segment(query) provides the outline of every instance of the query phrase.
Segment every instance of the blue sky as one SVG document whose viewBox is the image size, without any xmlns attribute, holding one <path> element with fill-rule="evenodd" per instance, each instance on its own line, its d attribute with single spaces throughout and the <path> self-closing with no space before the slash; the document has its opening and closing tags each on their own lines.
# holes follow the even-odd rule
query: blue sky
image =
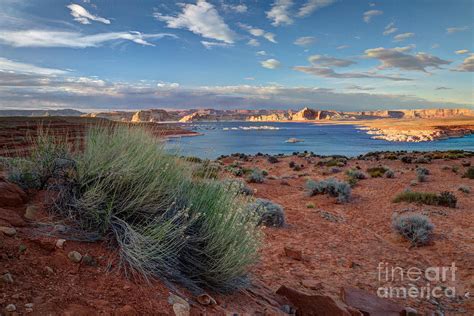
<svg viewBox="0 0 474 316">
<path fill-rule="evenodd" d="M 156 108 L 295 108 L 306 106 L 324 109 L 350 110 L 443 107 L 473 107 L 474 37 L 474 2 L 470 0 L 394 1 L 337 0 L 213 1 L 136 1 L 80 0 L 72 1 L 46 0 L 38 1 L 0 0 L 0 108 L 74 108 L 82 110 Z"/>
</svg>

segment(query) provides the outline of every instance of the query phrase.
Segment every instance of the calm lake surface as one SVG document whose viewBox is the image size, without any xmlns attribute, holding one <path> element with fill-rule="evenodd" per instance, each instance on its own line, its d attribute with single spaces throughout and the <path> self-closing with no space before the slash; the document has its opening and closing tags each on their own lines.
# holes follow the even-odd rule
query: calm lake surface
<svg viewBox="0 0 474 316">
<path fill-rule="evenodd" d="M 365 131 L 359 130 L 353 125 L 319 125 L 304 123 L 243 122 L 226 122 L 208 123 L 179 124 L 183 127 L 203 134 L 202 136 L 175 138 L 171 138 L 166 145 L 170 151 L 176 151 L 182 155 L 214 159 L 221 155 L 227 155 L 235 152 L 250 154 L 262 153 L 275 154 L 281 153 L 288 154 L 297 151 L 312 151 L 317 154 L 326 155 L 336 155 L 355 156 L 372 151 L 394 151 L 398 150 L 417 151 L 446 150 L 458 149 L 474 151 L 474 135 L 431 142 L 414 143 L 392 142 L 371 139 L 371 135 L 366 134 Z M 297 143 L 290 143 L 284 142 L 291 138 L 296 138 L 304 141 Z"/>
</svg>

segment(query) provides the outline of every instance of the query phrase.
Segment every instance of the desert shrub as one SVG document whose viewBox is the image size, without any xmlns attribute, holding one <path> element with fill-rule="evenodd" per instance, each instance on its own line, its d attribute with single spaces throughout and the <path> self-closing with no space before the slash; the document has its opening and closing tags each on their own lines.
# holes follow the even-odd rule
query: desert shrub
<svg viewBox="0 0 474 316">
<path fill-rule="evenodd" d="M 226 170 L 235 176 L 239 176 L 237 177 L 243 176 L 244 172 L 242 168 L 238 167 L 234 167 L 228 166 L 224 169 Z"/>
<path fill-rule="evenodd" d="M 467 194 L 471 192 L 471 190 L 469 186 L 465 185 L 460 185 L 458 189 L 460 191 Z"/>
<path fill-rule="evenodd" d="M 382 177 L 388 169 L 389 168 L 387 168 L 383 166 L 379 166 L 377 167 L 368 168 L 367 170 L 367 173 L 373 178 L 378 177 Z"/>
<path fill-rule="evenodd" d="M 197 163 L 201 163 L 204 161 L 201 158 L 193 156 L 188 156 L 190 157 L 185 157 L 184 159 L 189 162 Z"/>
<path fill-rule="evenodd" d="M 425 164 L 431 163 L 431 158 L 427 156 L 422 156 L 424 157 L 418 157 L 413 161 L 414 163 Z"/>
<path fill-rule="evenodd" d="M 257 225 L 261 225 L 269 227 L 283 227 L 285 224 L 285 215 L 284 210 L 282 206 L 271 201 L 266 199 L 256 199 L 255 202 L 249 204 L 248 209 L 251 213 L 256 213 L 259 219 Z"/>
<path fill-rule="evenodd" d="M 420 192 L 416 192 L 407 190 L 399 194 L 394 198 L 393 202 L 398 203 L 398 202 L 421 203 L 419 204 L 434 205 L 445 206 L 454 208 L 456 206 L 457 200 L 453 193 L 447 192 L 443 192 L 438 195 L 434 193 Z"/>
<path fill-rule="evenodd" d="M 105 239 L 111 239 L 111 245 L 117 245 L 121 268 L 147 279 L 158 277 L 178 282 L 195 291 L 203 287 L 222 292 L 233 290 L 248 285 L 247 275 L 250 265 L 257 261 L 259 244 L 259 232 L 256 228 L 257 218 L 246 211 L 246 199 L 230 190 L 220 182 L 208 179 L 204 181 L 193 176 L 193 171 L 189 164 L 174 156 L 167 154 L 158 140 L 144 130 L 122 126 L 113 128 L 92 128 L 87 133 L 83 152 L 76 154 L 77 169 L 74 177 L 60 192 L 54 208 L 55 213 L 68 218 L 69 222 L 74 222 L 84 231 L 95 233 Z"/>
<path fill-rule="evenodd" d="M 267 158 L 268 162 L 273 163 L 277 163 L 279 162 L 278 158 L 277 158 L 274 156 L 270 156 Z"/>
<path fill-rule="evenodd" d="M 293 168 L 297 165 L 296 164 L 294 161 L 290 161 L 289 163 L 289 167 L 292 168 Z"/>
<path fill-rule="evenodd" d="M 395 178 L 395 174 L 393 170 L 389 169 L 387 169 L 384 174 L 385 177 L 388 178 Z"/>
<path fill-rule="evenodd" d="M 263 173 L 260 169 L 256 168 L 252 170 L 252 172 L 248 175 L 247 180 L 248 182 L 253 183 L 263 183 L 265 177 Z"/>
<path fill-rule="evenodd" d="M 430 173 L 428 169 L 422 167 L 418 167 L 416 170 L 417 180 L 419 182 L 426 182 L 427 180 L 427 175 L 431 174 Z"/>
<path fill-rule="evenodd" d="M 219 172 L 221 168 L 219 165 L 208 160 L 205 160 L 205 161 L 194 166 L 193 173 L 192 173 L 194 177 L 206 179 L 217 179 Z"/>
<path fill-rule="evenodd" d="M 474 179 L 474 167 L 470 166 L 472 167 L 469 167 L 466 171 L 463 176 L 465 178 Z"/>
<path fill-rule="evenodd" d="M 24 189 L 44 189 L 48 187 L 50 181 L 65 172 L 70 168 L 74 168 L 73 163 L 70 158 L 69 148 L 67 138 L 63 136 L 49 134 L 49 131 L 40 129 L 37 138 L 28 137 L 28 141 L 31 145 L 33 149 L 29 156 L 9 160 L 7 171 L 8 175 L 8 180 L 17 184 Z"/>
<path fill-rule="evenodd" d="M 412 215 L 408 214 L 395 217 L 393 220 L 393 228 L 402 236 L 408 240 L 414 245 L 418 246 L 425 245 L 430 242 L 432 237 L 432 233 L 434 226 L 429 219 L 429 218 L 423 215 L 416 214 Z"/>
<path fill-rule="evenodd" d="M 318 165 L 322 166 L 331 167 L 343 167 L 347 164 L 347 160 L 346 158 L 338 157 L 336 158 L 332 157 L 334 158 L 325 159 L 318 162 Z"/>
<path fill-rule="evenodd" d="M 268 176 L 268 174 L 269 174 L 267 170 L 261 170 L 261 172 L 264 177 Z"/>
<path fill-rule="evenodd" d="M 253 195 L 254 191 L 243 181 L 239 179 L 226 179 L 222 181 L 223 185 L 228 188 L 228 189 L 237 193 L 238 194 L 249 195 Z"/>
<path fill-rule="evenodd" d="M 348 202 L 350 198 L 351 194 L 351 189 L 350 185 L 346 182 L 339 181 L 331 177 L 330 179 L 318 181 L 308 180 L 306 184 L 306 189 L 309 196 L 313 196 L 317 194 L 327 194 L 334 197 L 337 197 L 338 202 Z"/>
<path fill-rule="evenodd" d="M 446 191 L 442 192 L 438 195 L 438 205 L 443 206 L 449 207 L 451 208 L 455 208 L 457 203 L 457 199 L 455 195 L 453 193 Z"/>
<path fill-rule="evenodd" d="M 402 156 L 400 160 L 404 163 L 410 164 L 411 162 L 412 164 L 413 158 L 414 157 L 409 156 Z"/>
<path fill-rule="evenodd" d="M 306 204 L 306 207 L 312 209 L 316 208 L 315 207 L 315 204 L 313 203 L 310 203 Z"/>
<path fill-rule="evenodd" d="M 358 180 L 367 179 L 367 175 L 363 172 L 357 169 L 356 169 L 353 168 L 346 171 L 346 175 L 350 178 L 356 179 Z"/>
</svg>

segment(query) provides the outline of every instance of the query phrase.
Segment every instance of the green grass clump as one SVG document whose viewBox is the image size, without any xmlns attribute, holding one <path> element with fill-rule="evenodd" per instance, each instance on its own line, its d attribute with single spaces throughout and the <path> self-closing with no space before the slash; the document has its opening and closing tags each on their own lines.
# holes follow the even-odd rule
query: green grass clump
<svg viewBox="0 0 474 316">
<path fill-rule="evenodd" d="M 383 166 L 379 166 L 377 167 L 368 168 L 367 170 L 367 173 L 373 178 L 379 177 L 383 177 L 384 175 L 388 170 L 388 168 Z"/>
<path fill-rule="evenodd" d="M 474 179 L 474 166 L 473 168 L 472 166 L 468 168 L 464 174 L 463 177 L 464 178 Z"/>
<path fill-rule="evenodd" d="M 251 171 L 251 172 L 247 177 L 247 181 L 250 183 L 263 183 L 265 178 L 265 172 L 257 168 L 256 168 Z"/>
<path fill-rule="evenodd" d="M 250 267 L 258 259 L 259 231 L 257 227 L 257 216 L 246 211 L 247 199 L 219 182 L 208 178 L 206 170 L 203 174 L 205 179 L 198 178 L 189 163 L 165 152 L 158 140 L 142 129 L 125 127 L 105 128 L 91 128 L 86 135 L 84 150 L 74 155 L 76 170 L 72 177 L 64 179 L 58 187 L 59 193 L 54 209 L 57 214 L 65 217 L 85 231 L 97 234 L 117 246 L 120 259 L 120 265 L 124 270 L 148 279 L 158 277 L 178 282 L 195 291 L 205 288 L 222 292 L 234 290 L 248 285 L 247 273 Z"/>
<path fill-rule="evenodd" d="M 404 202 L 415 203 L 430 205 L 434 205 L 450 207 L 452 208 L 456 207 L 457 201 L 456 197 L 450 192 L 443 192 L 439 194 L 424 192 L 404 191 L 396 196 L 393 200 L 394 203 Z"/>
<path fill-rule="evenodd" d="M 261 225 L 269 227 L 281 227 L 285 226 L 285 214 L 284 210 L 282 206 L 269 200 L 265 199 L 256 199 L 253 203 L 249 204 L 248 207 L 249 212 L 257 214 L 259 218 L 258 225 Z"/>
</svg>

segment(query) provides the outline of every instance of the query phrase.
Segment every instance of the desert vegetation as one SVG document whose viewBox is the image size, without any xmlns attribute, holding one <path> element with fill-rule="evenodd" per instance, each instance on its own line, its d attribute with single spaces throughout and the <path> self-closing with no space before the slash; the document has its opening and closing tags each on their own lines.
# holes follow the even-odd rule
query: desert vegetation
<svg viewBox="0 0 474 316">
<path fill-rule="evenodd" d="M 109 240 L 119 251 L 119 265 L 127 274 L 147 279 L 162 278 L 178 282 L 193 290 L 205 288 L 223 292 L 237 289 L 247 285 L 247 273 L 250 266 L 256 261 L 259 244 L 258 215 L 247 210 L 248 200 L 240 193 L 244 190 L 242 186 L 230 186 L 214 180 L 216 171 L 210 164 L 196 161 L 198 173 L 181 159 L 165 153 L 157 139 L 142 129 L 123 127 L 97 127 L 89 130 L 85 137 L 84 151 L 71 153 L 64 142 L 44 136 L 36 140 L 36 150 L 29 156 L 8 161 L 7 166 L 11 180 L 26 188 L 46 188 L 58 192 L 52 210 L 54 215 L 91 236 Z"/>
<path fill-rule="evenodd" d="M 318 181 L 312 180 L 308 180 L 306 184 L 306 189 L 309 196 L 313 196 L 317 194 L 327 194 L 331 196 L 336 197 L 338 202 L 345 203 L 343 202 L 348 202 L 351 196 L 351 187 L 347 182 L 339 181 L 331 177 L 330 179 Z"/>
<path fill-rule="evenodd" d="M 393 202 L 397 203 L 400 202 L 418 203 L 422 204 L 431 205 L 444 206 L 452 208 L 456 207 L 457 202 L 457 198 L 453 193 L 445 191 L 439 194 L 426 192 L 416 192 L 407 190 L 401 193 L 400 193 L 394 198 Z"/>
<path fill-rule="evenodd" d="M 393 219 L 393 228 L 402 236 L 409 241 L 415 246 L 420 246 L 428 244 L 432 238 L 432 234 L 434 227 L 429 218 L 423 215 L 415 214 L 411 214 L 407 215 L 403 215 L 397 216 Z"/>
</svg>

